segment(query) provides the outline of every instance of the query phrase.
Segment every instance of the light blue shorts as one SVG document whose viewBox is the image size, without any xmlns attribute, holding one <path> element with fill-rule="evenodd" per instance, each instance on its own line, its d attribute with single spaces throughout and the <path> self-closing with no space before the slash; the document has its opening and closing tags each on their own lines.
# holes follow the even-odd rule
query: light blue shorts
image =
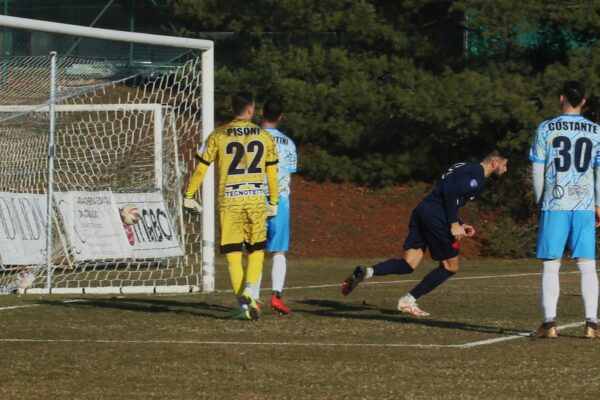
<svg viewBox="0 0 600 400">
<path fill-rule="evenodd" d="M 540 215 L 540 222 L 538 234 L 536 257 L 540 259 L 559 259 L 563 257 L 565 246 L 568 239 L 572 258 L 578 258 L 595 259 L 595 211 L 542 211 Z"/>
<path fill-rule="evenodd" d="M 290 234 L 290 202 L 289 197 L 280 196 L 279 199 L 277 215 L 267 220 L 267 244 L 266 248 L 268 252 L 286 252 L 289 250 Z"/>
</svg>

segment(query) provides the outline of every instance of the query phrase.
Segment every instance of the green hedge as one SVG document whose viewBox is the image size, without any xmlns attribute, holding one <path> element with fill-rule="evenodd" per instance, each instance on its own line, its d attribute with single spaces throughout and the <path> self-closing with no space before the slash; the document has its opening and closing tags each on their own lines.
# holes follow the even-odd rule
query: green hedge
<svg viewBox="0 0 600 400">
<path fill-rule="evenodd" d="M 212 0 L 168 0 L 180 34 L 192 35 L 196 32 L 235 32 L 223 35 L 194 34 L 216 39 L 217 92 L 218 118 L 228 119 L 227 100 L 231 93 L 241 90 L 253 90 L 260 102 L 270 97 L 284 98 L 286 113 L 282 128 L 299 144 L 301 173 L 318 180 L 349 181 L 378 186 L 418 179 L 432 182 L 452 163 L 463 160 L 476 160 L 495 147 L 510 156 L 509 173 L 484 200 L 487 205 L 501 211 L 518 226 L 536 214 L 531 202 L 527 155 L 536 124 L 559 113 L 557 93 L 564 79 L 583 79 L 588 87 L 590 101 L 585 113 L 593 120 L 597 119 L 600 106 L 597 95 L 600 91 L 600 44 L 594 39 L 600 36 L 600 2 L 589 2 L 584 5 L 538 0 L 457 1 L 293 0 L 222 1 Z M 468 32 L 467 53 L 463 47 L 463 32 Z M 508 235 L 507 241 L 518 240 L 520 233 L 516 237 Z"/>
</svg>

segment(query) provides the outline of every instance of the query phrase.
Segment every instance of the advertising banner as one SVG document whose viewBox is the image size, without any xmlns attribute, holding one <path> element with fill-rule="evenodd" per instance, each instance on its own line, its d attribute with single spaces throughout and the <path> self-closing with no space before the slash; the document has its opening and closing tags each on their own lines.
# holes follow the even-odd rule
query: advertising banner
<svg viewBox="0 0 600 400">
<path fill-rule="evenodd" d="M 79 261 L 105 259 L 124 259 L 133 257 L 133 253 L 126 236 L 117 206 L 110 191 L 100 191 L 96 192 L 69 192 L 55 193 L 55 201 L 58 206 L 75 260 Z"/>
<path fill-rule="evenodd" d="M 47 202 L 46 195 L 39 194 L 0 192 L 0 257 L 3 265 L 30 265 L 45 263 L 46 233 L 46 214 Z"/>
<path fill-rule="evenodd" d="M 117 205 L 120 210 L 129 204 L 134 205 L 138 210 L 140 217 L 139 222 L 131 225 L 123 224 L 125 230 L 135 258 L 141 259 L 180 256 L 184 254 L 175 229 L 173 221 L 165 205 L 162 193 L 158 192 L 151 193 L 113 193 Z"/>
</svg>

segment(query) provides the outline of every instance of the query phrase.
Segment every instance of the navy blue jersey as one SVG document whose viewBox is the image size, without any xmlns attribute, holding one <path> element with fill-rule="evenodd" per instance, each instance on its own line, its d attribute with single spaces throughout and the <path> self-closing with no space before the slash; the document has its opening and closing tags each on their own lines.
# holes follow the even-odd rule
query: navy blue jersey
<svg viewBox="0 0 600 400">
<path fill-rule="evenodd" d="M 434 214 L 444 216 L 446 221 L 449 225 L 455 222 L 459 222 L 458 209 L 463 206 L 469 201 L 474 199 L 476 194 L 484 188 L 485 184 L 485 179 L 483 166 L 479 163 L 467 162 L 455 164 L 446 171 L 438 182 L 435 187 L 421 202 L 418 207 Z"/>
</svg>

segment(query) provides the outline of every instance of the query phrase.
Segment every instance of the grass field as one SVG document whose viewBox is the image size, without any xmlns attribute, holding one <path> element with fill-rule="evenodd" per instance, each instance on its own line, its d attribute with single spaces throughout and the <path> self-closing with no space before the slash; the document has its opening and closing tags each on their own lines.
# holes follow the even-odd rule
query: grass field
<svg viewBox="0 0 600 400">
<path fill-rule="evenodd" d="M 600 350 L 600 341 L 583 340 L 583 308 L 579 292 L 579 277 L 572 262 L 562 266 L 559 325 L 566 325 L 557 340 L 535 340 L 522 336 L 540 324 L 539 290 L 540 268 L 535 260 L 491 260 L 465 261 L 461 273 L 419 302 L 433 316 L 420 320 L 395 311 L 396 300 L 434 266 L 428 261 L 412 276 L 373 279 L 361 285 L 348 298 L 340 295 L 340 283 L 356 263 L 370 260 L 302 259 L 289 260 L 288 289 L 283 293 L 294 313 L 281 318 L 267 309 L 261 322 L 231 321 L 222 318 L 234 305 L 223 266 L 218 267 L 217 293 L 179 296 L 143 296 L 111 297 L 89 296 L 0 296 L 0 371 L 0 399 L 348 399 L 426 399 L 437 398 L 478 399 L 593 398 L 600 395 L 600 384 L 596 364 Z"/>
</svg>

